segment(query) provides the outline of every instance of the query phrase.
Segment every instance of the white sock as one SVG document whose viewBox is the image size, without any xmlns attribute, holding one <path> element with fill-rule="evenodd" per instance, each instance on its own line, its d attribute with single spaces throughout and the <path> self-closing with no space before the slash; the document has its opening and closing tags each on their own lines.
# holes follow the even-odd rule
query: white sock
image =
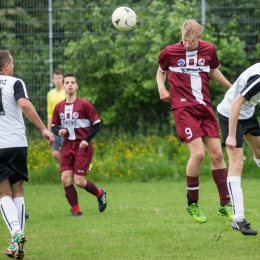
<svg viewBox="0 0 260 260">
<path fill-rule="evenodd" d="M 10 232 L 12 237 L 14 237 L 17 232 L 17 231 L 21 231 L 21 229 L 18 217 L 18 212 L 16 207 L 11 197 L 7 196 L 1 198 L 0 203 L 1 212 L 4 220 Z"/>
<path fill-rule="evenodd" d="M 13 198 L 13 201 L 17 209 L 18 213 L 18 217 L 21 228 L 24 233 L 25 223 L 25 208 L 24 197 L 15 197 L 17 198 Z"/>
<path fill-rule="evenodd" d="M 245 218 L 244 211 L 243 194 L 241 186 L 241 177 L 237 176 L 230 176 L 228 177 L 227 178 L 227 183 L 231 201 L 232 201 L 233 215 L 233 221 L 236 222 L 243 220 Z"/>
</svg>

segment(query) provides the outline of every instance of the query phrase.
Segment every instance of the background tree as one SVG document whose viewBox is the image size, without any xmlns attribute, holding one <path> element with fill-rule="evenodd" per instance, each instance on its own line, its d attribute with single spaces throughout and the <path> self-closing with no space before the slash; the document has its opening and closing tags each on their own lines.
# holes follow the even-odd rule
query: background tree
<svg viewBox="0 0 260 260">
<path fill-rule="evenodd" d="M 155 77 L 158 67 L 157 58 L 160 51 L 163 47 L 177 42 L 181 40 L 181 24 L 188 18 L 198 19 L 199 14 L 196 8 L 196 1 L 177 1 L 172 5 L 166 4 L 161 1 L 141 1 L 131 7 L 136 11 L 138 21 L 136 27 L 130 32 L 120 32 L 115 30 L 111 22 L 111 11 L 109 6 L 113 5 L 113 1 L 106 1 L 102 7 L 92 2 L 86 7 L 93 12 L 86 12 L 86 20 L 92 22 L 91 26 L 87 27 L 81 38 L 75 41 L 70 41 L 65 50 L 65 54 L 70 62 L 66 64 L 66 69 L 75 72 L 79 78 L 81 95 L 91 100 L 100 112 L 104 124 L 118 127 L 123 126 L 124 129 L 133 130 L 144 122 L 148 122 L 147 126 L 152 128 L 154 122 L 158 123 L 168 118 L 170 107 L 159 100 Z M 203 38 L 204 40 L 213 42 L 216 46 L 222 65 L 221 70 L 232 82 L 237 75 L 236 70 L 246 64 L 246 58 L 243 42 L 236 36 L 232 34 L 224 34 L 220 37 L 216 37 L 215 29 L 207 24 Z M 212 82 L 211 89 L 213 104 L 217 104 L 223 96 L 225 89 Z M 100 20 L 104 21 L 98 24 Z"/>
<path fill-rule="evenodd" d="M 53 69 L 59 68 L 76 73 L 79 78 L 81 96 L 88 98 L 94 103 L 100 114 L 104 123 L 112 128 L 136 131 L 137 128 L 152 129 L 159 125 L 162 127 L 173 122 L 169 104 L 160 102 L 155 79 L 155 75 L 158 67 L 157 58 L 161 49 L 167 45 L 175 43 L 181 40 L 180 28 L 184 20 L 191 18 L 201 21 L 201 1 L 187 0 L 131 0 L 127 1 L 119 0 L 52 0 L 53 28 Z M 46 95 L 50 87 L 49 76 L 49 34 L 48 1 L 37 1 L 1 0 L 0 5 L 0 27 L 1 33 L 0 46 L 11 50 L 15 59 L 15 76 L 23 78 L 27 85 L 32 99 L 42 118 L 46 118 Z M 222 66 L 220 69 L 231 82 L 250 64 L 255 63 L 260 52 L 260 48 L 257 44 L 259 32 L 259 9 L 255 7 L 260 4 L 260 0 L 256 0 L 253 4 L 245 0 L 238 1 L 206 0 L 206 25 L 203 39 L 215 43 Z M 115 8 L 122 5 L 126 5 L 134 9 L 137 15 L 137 26 L 131 31 L 126 33 L 117 31 L 111 23 L 111 16 Z M 225 89 L 211 81 L 211 95 L 215 107 L 223 97 Z M 28 122 L 27 127 L 33 127 Z"/>
</svg>

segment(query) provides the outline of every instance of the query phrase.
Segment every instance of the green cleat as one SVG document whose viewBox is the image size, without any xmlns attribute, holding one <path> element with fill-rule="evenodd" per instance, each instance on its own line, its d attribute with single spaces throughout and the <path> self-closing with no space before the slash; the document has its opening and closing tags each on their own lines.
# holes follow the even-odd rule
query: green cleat
<svg viewBox="0 0 260 260">
<path fill-rule="evenodd" d="M 233 219 L 233 214 L 232 205 L 233 204 L 229 203 L 228 204 L 222 207 L 223 206 L 219 206 L 217 214 L 223 216 L 227 216 L 230 221 Z"/>
<path fill-rule="evenodd" d="M 14 258 L 18 260 L 23 259 L 25 254 L 24 249 L 24 245 L 26 241 L 26 239 L 25 235 L 21 232 L 17 232 L 14 239 L 11 242 L 9 247 L 5 250 L 4 254 L 8 256 L 10 258 Z"/>
<path fill-rule="evenodd" d="M 190 215 L 191 215 L 194 220 L 195 221 L 199 223 L 203 223 L 207 222 L 206 216 L 203 214 L 199 207 L 196 203 L 192 203 L 191 205 L 186 207 L 186 209 Z"/>
</svg>

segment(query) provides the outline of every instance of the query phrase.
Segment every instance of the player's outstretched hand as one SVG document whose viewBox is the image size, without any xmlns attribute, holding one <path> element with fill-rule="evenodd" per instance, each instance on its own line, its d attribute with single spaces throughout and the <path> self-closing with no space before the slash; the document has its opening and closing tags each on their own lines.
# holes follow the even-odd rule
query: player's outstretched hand
<svg viewBox="0 0 260 260">
<path fill-rule="evenodd" d="M 232 151 L 236 148 L 237 143 L 236 142 L 236 138 L 234 137 L 228 136 L 226 140 L 226 147 Z"/>
<path fill-rule="evenodd" d="M 54 142 L 54 136 L 49 130 L 45 129 L 42 131 L 43 138 L 44 137 L 47 141 L 49 145 L 52 145 Z"/>
<path fill-rule="evenodd" d="M 88 147 L 88 142 L 84 140 L 82 140 L 79 146 L 79 149 L 83 149 L 87 147 Z"/>
</svg>

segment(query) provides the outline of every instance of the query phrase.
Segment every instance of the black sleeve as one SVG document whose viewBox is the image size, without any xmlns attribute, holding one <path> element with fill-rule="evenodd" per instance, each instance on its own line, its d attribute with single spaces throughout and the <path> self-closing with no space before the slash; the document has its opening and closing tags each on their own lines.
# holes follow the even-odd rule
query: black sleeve
<svg viewBox="0 0 260 260">
<path fill-rule="evenodd" d="M 253 75 L 248 79 L 247 83 L 243 89 L 240 93 L 242 95 L 249 101 L 251 100 L 251 98 L 260 92 L 260 83 L 259 78 L 260 80 L 260 75 Z"/>
<path fill-rule="evenodd" d="M 25 98 L 30 100 L 30 98 L 26 87 L 23 81 L 18 79 L 14 84 L 14 96 L 16 101 L 21 98 Z"/>
<path fill-rule="evenodd" d="M 59 136 L 59 134 L 58 134 L 60 129 L 62 129 L 60 127 L 56 126 L 52 126 L 52 131 L 55 135 Z"/>
<path fill-rule="evenodd" d="M 89 143 L 94 137 L 96 134 L 101 128 L 101 122 L 99 122 L 91 126 L 91 128 L 89 132 L 84 139 L 86 141 Z"/>
</svg>

